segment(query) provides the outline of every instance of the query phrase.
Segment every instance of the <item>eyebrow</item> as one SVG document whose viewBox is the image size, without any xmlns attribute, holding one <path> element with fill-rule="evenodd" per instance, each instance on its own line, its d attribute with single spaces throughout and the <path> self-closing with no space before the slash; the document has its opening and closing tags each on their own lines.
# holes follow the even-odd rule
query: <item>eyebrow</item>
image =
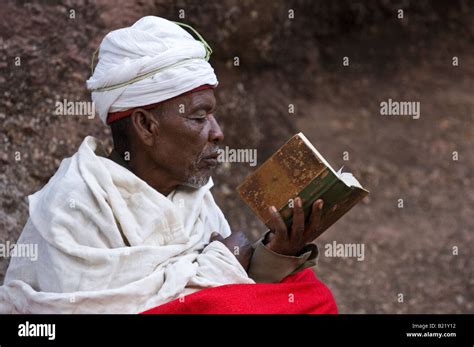
<svg viewBox="0 0 474 347">
<path fill-rule="evenodd" d="M 197 110 L 202 109 L 209 111 L 215 108 L 216 105 L 213 106 L 211 103 L 205 102 L 200 102 L 196 104 L 191 106 L 190 110 L 190 114 L 191 114 Z"/>
</svg>

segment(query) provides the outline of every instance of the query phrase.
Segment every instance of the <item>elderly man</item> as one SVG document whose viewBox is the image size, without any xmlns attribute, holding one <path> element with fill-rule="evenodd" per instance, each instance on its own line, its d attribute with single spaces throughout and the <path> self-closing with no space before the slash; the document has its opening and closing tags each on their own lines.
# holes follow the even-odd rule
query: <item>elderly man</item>
<svg viewBox="0 0 474 347">
<path fill-rule="evenodd" d="M 219 307 L 219 300 L 232 308 L 220 312 L 247 312 L 238 304 L 242 293 L 260 293 L 261 302 L 247 302 L 250 312 L 286 312 L 285 303 L 269 309 L 265 293 L 275 293 L 275 287 L 298 292 L 298 285 L 304 284 L 300 295 L 309 305 L 298 307 L 295 312 L 335 312 L 336 308 L 329 290 L 311 274 L 302 270 L 314 264 L 318 249 L 311 243 L 317 230 L 321 201 L 315 202 L 309 221 L 306 225 L 300 201 L 296 199 L 293 228 L 288 230 L 274 207 L 269 207 L 273 214 L 273 228 L 253 246 L 243 232 L 232 232 L 223 214 L 214 201 L 210 189 L 213 185 L 211 174 L 217 163 L 218 145 L 225 138 L 215 116 L 216 102 L 213 91 L 218 82 L 208 61 L 211 49 L 198 33 L 198 41 L 183 28 L 184 24 L 150 16 L 141 19 L 130 27 L 113 31 L 106 36 L 100 45 L 98 65 L 87 83 L 102 121 L 111 127 L 114 145 L 112 153 L 106 154 L 96 138 L 87 137 L 73 156 L 64 160 L 55 174 L 43 189 L 29 197 L 29 219 L 19 239 L 18 244 L 37 244 L 39 251 L 38 262 L 22 258 L 13 259 L 7 272 L 5 283 L 0 289 L 0 311 L 32 313 L 137 313 L 149 310 L 160 313 L 183 312 L 175 303 L 192 302 L 205 302 L 211 298 L 214 307 Z M 188 312 L 204 312 L 202 305 L 186 306 Z M 283 283 L 259 285 L 254 282 L 279 282 Z M 291 302 L 286 293 L 283 301 Z"/>
</svg>

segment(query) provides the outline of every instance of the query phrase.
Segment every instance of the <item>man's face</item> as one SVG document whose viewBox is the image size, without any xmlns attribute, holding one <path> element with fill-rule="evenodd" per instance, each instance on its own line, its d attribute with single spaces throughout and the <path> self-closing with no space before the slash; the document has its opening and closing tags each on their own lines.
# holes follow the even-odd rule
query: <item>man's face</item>
<svg viewBox="0 0 474 347">
<path fill-rule="evenodd" d="M 163 103 L 161 113 L 158 117 L 159 123 L 159 130 L 156 137 L 152 157 L 155 165 L 181 184 L 197 188 L 205 185 L 208 181 L 213 169 L 217 166 L 218 145 L 224 138 L 223 133 L 214 116 L 216 102 L 212 88 L 176 98 Z"/>
</svg>

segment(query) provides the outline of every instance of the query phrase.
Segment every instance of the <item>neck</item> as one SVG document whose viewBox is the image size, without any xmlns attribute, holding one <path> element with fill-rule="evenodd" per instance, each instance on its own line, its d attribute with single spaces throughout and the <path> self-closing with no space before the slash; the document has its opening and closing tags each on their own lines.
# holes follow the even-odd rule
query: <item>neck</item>
<svg viewBox="0 0 474 347">
<path fill-rule="evenodd" d="M 129 170 L 161 194 L 165 196 L 169 195 L 178 185 L 174 180 L 170 178 L 163 172 L 161 172 L 160 168 L 154 167 L 150 167 L 148 164 L 144 165 L 145 161 L 140 158 L 136 158 L 136 155 L 132 155 L 130 161 L 126 161 L 123 156 L 118 153 L 114 148 L 108 158 L 113 161 Z"/>
</svg>

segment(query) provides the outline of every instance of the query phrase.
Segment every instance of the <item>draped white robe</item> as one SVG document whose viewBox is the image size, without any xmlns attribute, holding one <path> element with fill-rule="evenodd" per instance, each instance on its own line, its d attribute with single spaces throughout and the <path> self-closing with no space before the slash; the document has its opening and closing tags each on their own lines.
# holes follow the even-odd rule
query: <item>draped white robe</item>
<svg viewBox="0 0 474 347">
<path fill-rule="evenodd" d="M 76 154 L 62 162 L 58 170 L 44 188 L 29 197 L 29 219 L 17 243 L 38 245 L 38 258 L 36 262 L 26 258 L 12 258 L 4 283 L 0 290 L 0 313 L 137 313 L 206 287 L 235 283 L 253 283 L 235 257 L 222 243 L 216 241 L 209 244 L 210 234 L 215 231 L 226 237 L 230 234 L 230 226 L 211 195 L 212 179 L 201 189 L 179 188 L 165 197 L 127 169 L 106 158 L 106 154 L 94 137 L 86 137 Z"/>
</svg>

